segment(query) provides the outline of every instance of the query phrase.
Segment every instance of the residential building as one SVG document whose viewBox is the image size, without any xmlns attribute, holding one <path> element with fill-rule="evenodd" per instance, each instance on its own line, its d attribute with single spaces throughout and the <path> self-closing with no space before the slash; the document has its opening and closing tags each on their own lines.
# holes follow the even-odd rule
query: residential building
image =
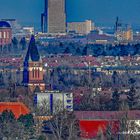
<svg viewBox="0 0 140 140">
<path fill-rule="evenodd" d="M 72 31 L 78 34 L 89 34 L 94 28 L 93 24 L 91 20 L 87 20 L 83 22 L 71 22 L 67 24 L 67 32 L 72 32 Z"/>
<path fill-rule="evenodd" d="M 1 21 L 4 21 L 9 23 L 12 29 L 12 37 L 18 37 L 16 38 L 20 37 L 18 36 L 23 37 L 24 33 L 23 32 L 22 26 L 20 25 L 16 19 L 1 19 Z"/>
<path fill-rule="evenodd" d="M 58 111 L 63 110 L 65 109 L 69 111 L 73 111 L 73 94 L 71 93 L 69 93 L 57 91 L 51 90 L 53 91 L 37 92 L 36 91 L 35 96 L 34 101 L 37 106 L 46 106 L 46 110 L 48 106 L 48 110 L 52 113 L 56 113 Z"/>
<path fill-rule="evenodd" d="M 81 136 L 84 140 L 92 140 L 97 138 L 99 134 L 103 134 L 103 139 L 107 139 L 107 135 L 106 135 L 108 132 L 114 135 L 115 136 L 114 140 L 122 139 L 122 137 L 124 134 L 127 138 L 126 138 L 127 140 L 129 135 L 130 135 L 133 133 L 139 133 L 138 131 L 140 127 L 140 118 L 139 120 L 140 111 L 138 110 L 135 110 L 131 111 L 75 111 L 74 113 L 76 117 L 79 121 Z M 122 132 L 120 127 L 122 127 L 122 121 L 124 121 L 125 119 L 125 125 L 127 125 L 127 128 L 126 132 Z M 135 126 L 135 130 L 133 129 Z M 110 130 L 109 128 L 110 126 Z"/>
<path fill-rule="evenodd" d="M 25 34 L 29 35 L 33 35 L 34 33 L 34 27 L 23 27 L 23 32 L 24 30 Z"/>
<path fill-rule="evenodd" d="M 121 25 L 116 28 L 115 35 L 116 38 L 119 42 L 126 41 L 128 42 L 133 41 L 133 31 L 130 25 L 125 25 L 125 26 L 121 24 Z"/>
</svg>

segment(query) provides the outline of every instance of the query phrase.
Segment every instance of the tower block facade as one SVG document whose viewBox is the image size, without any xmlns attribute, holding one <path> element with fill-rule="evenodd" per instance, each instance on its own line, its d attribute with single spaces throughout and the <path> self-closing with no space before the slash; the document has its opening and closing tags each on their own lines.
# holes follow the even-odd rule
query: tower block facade
<svg viewBox="0 0 140 140">
<path fill-rule="evenodd" d="M 44 11 L 41 15 L 41 27 L 42 33 L 47 33 L 48 19 L 48 0 L 44 0 L 45 3 L 43 4 L 45 4 Z"/>
<path fill-rule="evenodd" d="M 30 42 L 26 56 L 24 62 L 23 80 L 23 83 L 28 86 L 29 90 L 32 92 L 34 92 L 36 89 L 41 91 L 45 91 L 45 84 L 43 80 L 43 74 L 44 76 L 43 68 L 43 64 L 36 45 L 35 43 L 35 39 L 34 36 L 32 36 Z"/>
</svg>

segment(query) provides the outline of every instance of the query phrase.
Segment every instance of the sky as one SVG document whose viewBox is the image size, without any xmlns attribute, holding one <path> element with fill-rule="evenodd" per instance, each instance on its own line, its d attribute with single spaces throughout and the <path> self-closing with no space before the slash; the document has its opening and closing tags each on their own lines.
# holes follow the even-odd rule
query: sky
<svg viewBox="0 0 140 140">
<path fill-rule="evenodd" d="M 140 25 L 140 0 L 66 0 L 67 21 L 84 21 L 85 19 L 89 19 L 94 20 L 95 24 L 110 25 L 114 23 L 117 15 L 118 16 L 119 16 L 122 21 L 122 22 L 134 25 Z M 26 23 L 31 24 L 29 23 L 36 24 L 40 24 L 40 17 L 41 13 L 45 10 L 43 8 L 44 0 L 0 0 L 0 18 L 15 18 L 21 23 Z"/>
</svg>

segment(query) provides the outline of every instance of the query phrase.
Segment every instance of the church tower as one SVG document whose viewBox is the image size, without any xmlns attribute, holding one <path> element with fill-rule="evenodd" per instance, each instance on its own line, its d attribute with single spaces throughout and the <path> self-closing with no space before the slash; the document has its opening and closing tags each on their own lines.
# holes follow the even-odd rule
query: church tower
<svg viewBox="0 0 140 140">
<path fill-rule="evenodd" d="M 35 39 L 34 36 L 32 36 L 30 41 L 27 53 L 25 57 L 24 64 L 23 77 L 23 81 L 24 85 L 28 86 L 29 90 L 32 92 L 34 92 L 36 90 L 45 91 L 45 84 L 43 80 L 43 65 L 42 60 L 39 54 L 37 47 L 35 43 Z"/>
</svg>

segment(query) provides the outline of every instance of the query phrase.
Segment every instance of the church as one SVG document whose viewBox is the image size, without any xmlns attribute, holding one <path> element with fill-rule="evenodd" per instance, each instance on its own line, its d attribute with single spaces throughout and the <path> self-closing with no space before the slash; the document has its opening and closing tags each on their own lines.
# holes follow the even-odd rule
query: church
<svg viewBox="0 0 140 140">
<path fill-rule="evenodd" d="M 32 35 L 28 48 L 24 61 L 23 68 L 24 66 L 23 71 L 23 82 L 24 86 L 28 86 L 29 91 L 32 92 L 37 91 L 35 90 L 40 91 L 42 92 L 45 91 L 45 84 L 43 80 L 43 74 L 44 76 L 43 67 L 43 63 L 40 55 L 39 54 L 35 41 L 35 37 Z"/>
</svg>

